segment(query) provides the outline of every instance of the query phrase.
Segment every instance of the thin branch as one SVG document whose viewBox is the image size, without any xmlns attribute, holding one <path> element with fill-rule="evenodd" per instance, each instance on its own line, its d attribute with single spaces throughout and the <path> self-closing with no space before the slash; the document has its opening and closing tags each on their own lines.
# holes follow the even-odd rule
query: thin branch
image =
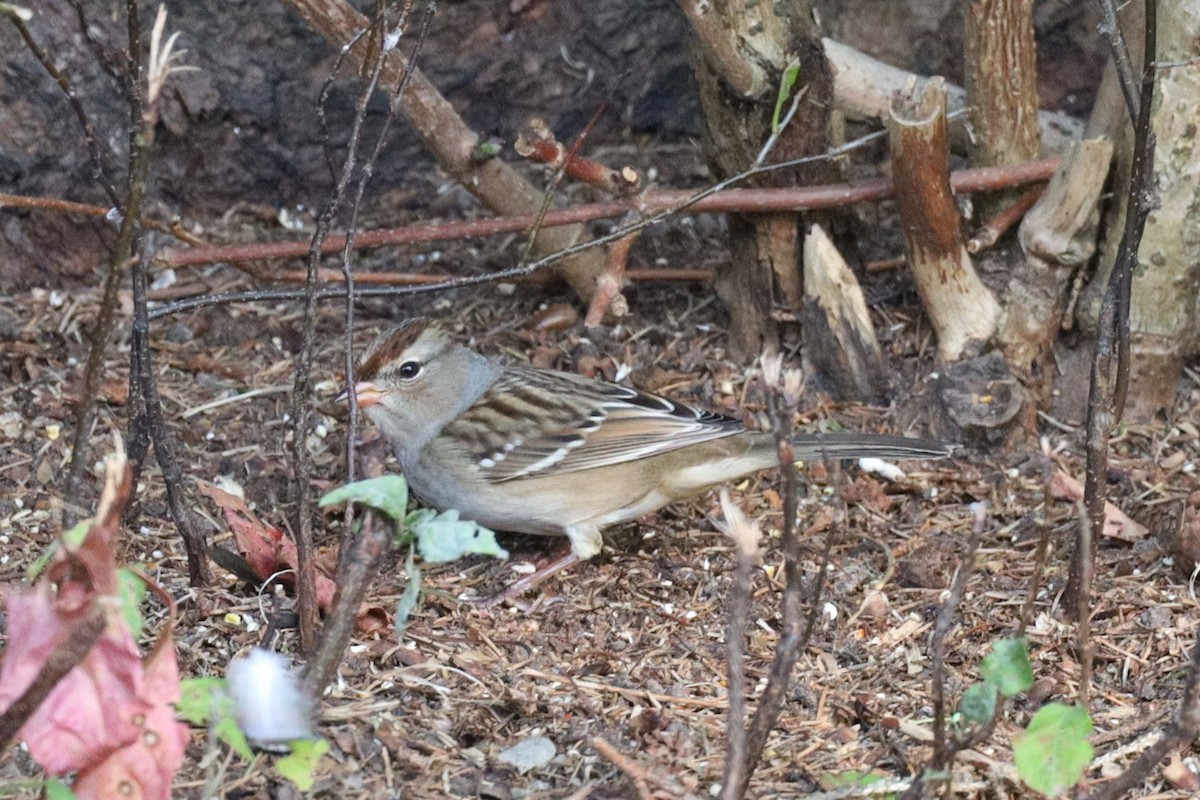
<svg viewBox="0 0 1200 800">
<path fill-rule="evenodd" d="M 1069 580 L 1064 596 L 1067 612 L 1074 615 L 1081 606 L 1082 582 L 1095 556 L 1093 551 L 1102 535 L 1107 487 L 1108 442 L 1111 429 L 1122 417 L 1128 385 L 1130 350 L 1130 297 L 1133 273 L 1147 217 L 1158 202 L 1153 183 L 1155 139 L 1151 126 L 1154 73 L 1151 56 L 1156 50 L 1156 30 L 1155 0 L 1145 0 L 1145 64 L 1142 77 L 1142 101 L 1134 129 L 1133 162 L 1127 194 L 1129 199 L 1122 238 L 1098 316 L 1095 347 L 1090 371 L 1087 416 L 1087 443 L 1085 499 L 1090 525 L 1090 545 L 1085 551 L 1078 540 L 1072 560 Z M 1117 361 L 1115 380 L 1112 371 L 1114 355 Z"/>
<path fill-rule="evenodd" d="M 162 472 L 169 511 L 184 541 L 191 586 L 202 586 L 209 582 L 205 535 L 196 528 L 189 505 L 185 502 L 181 468 L 176 455 L 174 439 L 164 417 L 149 340 L 148 271 L 142 227 L 133 222 L 131 278 L 134 312 L 130 361 L 131 407 L 129 457 L 135 474 L 141 471 L 148 441 L 153 443 L 155 457 Z M 158 103 L 162 88 L 171 74 L 179 70 L 173 63 L 178 53 L 171 52 L 175 37 L 170 36 L 164 46 L 161 40 L 166 18 L 165 6 L 160 6 L 151 38 L 150 58 L 143 72 L 137 0 L 127 0 L 127 9 L 130 127 L 130 158 L 128 200 L 124 210 L 127 219 L 136 221 L 141 217 L 145 186 L 158 118 Z M 143 79 L 147 88 L 143 94 Z"/>
<path fill-rule="evenodd" d="M 292 394 L 290 429 L 292 466 L 293 528 L 297 549 L 297 592 L 301 647 L 304 652 L 309 653 L 315 648 L 318 613 L 315 586 L 315 565 L 313 561 L 313 539 L 310 488 L 312 461 L 307 442 L 312 425 L 311 377 L 316 336 L 315 327 L 317 314 L 318 276 L 323 243 L 328 237 L 336 216 L 343 203 L 357 163 L 357 155 L 368 103 L 376 88 L 389 52 L 383 45 L 386 23 L 382 10 L 370 24 L 378 29 L 374 35 L 378 43 L 367 77 L 359 93 L 341 173 L 332 196 L 322 207 L 308 251 L 308 269 L 305 289 L 301 347 L 296 359 L 296 368 Z"/>
<path fill-rule="evenodd" d="M 114 209 L 54 198 L 38 197 L 0 193 L 0 208 L 20 208 L 44 210 L 72 214 L 79 214 L 91 217 L 110 219 L 114 217 Z M 170 224 L 144 217 L 140 221 L 141 225 L 169 235 L 196 248 L 206 248 L 210 246 L 202 239 L 185 230 L 177 223 Z"/>
<path fill-rule="evenodd" d="M 1140 105 L 1137 80 L 1135 79 L 1131 56 L 1117 17 L 1117 12 L 1114 0 L 1098 0 L 1104 19 L 1098 28 L 1108 43 L 1131 121 L 1140 117 Z M 1152 61 L 1155 50 L 1145 50 L 1143 59 L 1148 62 Z M 1149 30 L 1152 17 L 1148 17 L 1146 21 Z M 1143 89 L 1142 96 L 1149 97 Z"/>
</svg>

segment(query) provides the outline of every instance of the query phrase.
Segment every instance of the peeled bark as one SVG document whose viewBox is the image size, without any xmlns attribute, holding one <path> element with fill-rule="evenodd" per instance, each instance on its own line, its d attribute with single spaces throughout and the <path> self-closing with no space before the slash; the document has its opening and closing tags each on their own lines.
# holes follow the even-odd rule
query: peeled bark
<svg viewBox="0 0 1200 800">
<path fill-rule="evenodd" d="M 975 353 L 989 340 L 996 329 L 1000 312 L 996 299 L 978 277 L 961 236 L 959 217 L 949 183 L 945 88 L 941 78 L 933 78 L 911 98 L 898 98 L 893 102 L 890 125 L 893 172 L 897 199 L 914 279 L 937 336 L 941 360 L 951 362 Z"/>
<path fill-rule="evenodd" d="M 835 107 L 853 119 L 881 122 L 887 119 L 892 98 L 895 94 L 905 91 L 911 81 L 926 79 L 875 59 L 845 44 L 827 38 L 822 40 L 834 75 Z M 1055 111 L 1040 111 L 1038 116 L 1042 149 L 1045 154 L 1061 153 L 1082 134 L 1083 123 L 1071 115 Z M 951 144 L 956 152 L 966 152 L 969 141 L 963 121 L 961 117 L 950 123 Z M 953 112 L 966 108 L 967 92 L 961 87 L 946 83 L 948 111 Z"/>
</svg>

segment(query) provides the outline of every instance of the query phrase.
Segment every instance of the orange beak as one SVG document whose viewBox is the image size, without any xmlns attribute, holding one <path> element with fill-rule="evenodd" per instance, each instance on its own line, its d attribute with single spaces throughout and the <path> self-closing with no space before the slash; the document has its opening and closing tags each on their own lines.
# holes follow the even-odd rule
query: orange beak
<svg viewBox="0 0 1200 800">
<path fill-rule="evenodd" d="M 368 381 L 359 381 L 355 385 L 353 389 L 357 402 L 359 408 L 364 408 L 377 404 L 380 400 L 382 396 L 382 392 L 375 383 Z M 338 396 L 337 401 L 344 402 L 348 401 L 349 390 L 343 392 Z"/>
</svg>

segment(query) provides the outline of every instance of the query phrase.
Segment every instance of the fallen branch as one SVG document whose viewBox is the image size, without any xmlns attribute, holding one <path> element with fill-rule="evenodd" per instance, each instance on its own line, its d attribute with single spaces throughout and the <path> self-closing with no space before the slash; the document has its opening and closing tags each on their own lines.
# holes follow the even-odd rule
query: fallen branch
<svg viewBox="0 0 1200 800">
<path fill-rule="evenodd" d="M 766 213 L 834 208 L 889 199 L 894 193 L 893 181 L 882 178 L 860 183 L 791 188 L 731 189 L 717 192 L 684 206 L 695 194 L 686 190 L 660 190 L 630 199 L 606 201 L 546 212 L 541 225 L 550 228 L 623 215 L 628 212 L 655 213 L 681 206 L 678 213 Z M 531 231 L 537 220 L 535 213 L 479 220 L 428 223 L 362 232 L 355 237 L 354 246 L 359 249 L 461 239 Z M 308 241 L 268 242 L 179 249 L 164 248 L 155 259 L 158 264 L 174 267 L 300 257 L 308 253 Z M 1004 167 L 969 169 L 951 172 L 950 185 L 955 194 L 989 191 L 1050 179 L 1060 162 L 1055 158 Z M 321 253 L 339 252 L 345 245 L 345 236 L 331 236 L 322 244 Z"/>
</svg>

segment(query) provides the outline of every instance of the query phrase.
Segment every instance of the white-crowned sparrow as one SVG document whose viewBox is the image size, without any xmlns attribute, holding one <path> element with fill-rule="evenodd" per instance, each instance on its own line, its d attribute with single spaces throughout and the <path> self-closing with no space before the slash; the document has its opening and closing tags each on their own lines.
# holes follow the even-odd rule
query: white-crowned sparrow
<svg viewBox="0 0 1200 800">
<path fill-rule="evenodd" d="M 428 319 L 416 317 L 379 335 L 360 357 L 354 389 L 358 404 L 387 438 L 414 493 L 437 510 L 456 509 L 465 517 L 497 530 L 569 537 L 572 554 L 539 575 L 539 580 L 576 561 L 596 555 L 601 550 L 603 529 L 641 516 L 722 482 L 778 465 L 778 454 L 772 434 L 748 431 L 740 420 L 703 410 L 656 395 L 567 373 L 500 365 L 454 342 L 440 326 Z M 947 456 L 953 448 L 940 442 L 870 434 L 796 435 L 792 440 L 796 458 L 933 458 Z"/>
</svg>

